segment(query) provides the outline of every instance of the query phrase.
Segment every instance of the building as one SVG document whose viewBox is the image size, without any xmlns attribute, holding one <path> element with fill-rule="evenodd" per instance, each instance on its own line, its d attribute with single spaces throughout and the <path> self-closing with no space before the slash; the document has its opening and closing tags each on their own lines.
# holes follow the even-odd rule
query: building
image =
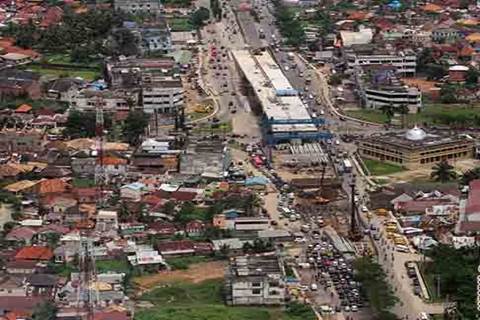
<svg viewBox="0 0 480 320">
<path fill-rule="evenodd" d="M 114 0 L 114 8 L 117 10 L 121 10 L 126 12 L 135 14 L 138 13 L 143 13 L 160 14 L 163 7 L 160 0 L 136 0 L 132 1 L 126 0 Z"/>
<path fill-rule="evenodd" d="M 46 142 L 46 136 L 43 131 L 35 129 L 31 130 L 20 130 L 6 129 L 1 131 L 0 132 L 0 151 L 4 152 L 17 153 L 25 153 L 23 152 L 32 153 L 39 153 L 44 151 L 44 146 Z"/>
<path fill-rule="evenodd" d="M 357 46 L 345 52 L 345 57 L 347 62 L 347 66 L 351 69 L 359 66 L 362 67 L 376 65 L 390 65 L 395 67 L 397 72 L 403 76 L 408 75 L 415 75 L 417 62 L 417 58 L 415 52 L 412 50 L 407 50 L 395 52 L 389 52 L 376 48 L 373 46 Z"/>
<path fill-rule="evenodd" d="M 165 24 L 149 27 L 143 28 L 141 32 L 142 44 L 142 50 L 146 52 L 163 52 L 165 53 L 172 50 L 172 40 L 169 28 L 165 21 Z"/>
<path fill-rule="evenodd" d="M 95 111 L 98 104 L 101 103 L 105 112 L 127 111 L 128 112 L 132 106 L 136 105 L 138 98 L 138 94 L 136 95 L 124 90 L 82 90 L 70 96 L 69 102 L 73 109 L 84 112 L 87 111 Z"/>
<path fill-rule="evenodd" d="M 445 160 L 453 161 L 473 157 L 474 151 L 474 141 L 462 135 L 452 135 L 444 132 L 426 133 L 422 128 L 415 127 L 405 132 L 397 133 L 375 134 L 363 139 L 358 142 L 358 153 L 364 158 L 377 160 L 398 165 L 410 169 L 414 169 L 420 166 L 431 166 L 435 163 Z"/>
<path fill-rule="evenodd" d="M 280 305 L 284 304 L 286 295 L 284 278 L 285 274 L 283 266 L 280 258 L 273 254 L 267 255 L 241 256 L 230 259 L 230 263 L 226 272 L 226 302 L 230 305 Z"/>
<path fill-rule="evenodd" d="M 436 42 L 452 42 L 456 40 L 460 37 L 460 33 L 457 29 L 449 28 L 440 28 L 436 29 L 433 29 L 432 32 L 431 36 L 433 41 Z"/>
<path fill-rule="evenodd" d="M 256 231 L 269 229 L 270 225 L 270 221 L 268 218 L 262 217 L 238 217 L 234 219 L 234 229 L 238 231 Z"/>
<path fill-rule="evenodd" d="M 469 191 L 468 198 L 461 201 L 460 204 L 460 213 L 458 221 L 456 228 L 456 233 L 461 234 L 474 235 L 480 233 L 480 180 L 472 180 L 469 185 Z"/>
<path fill-rule="evenodd" d="M 166 78 L 159 81 L 154 82 L 144 86 L 142 92 L 143 110 L 147 113 L 165 113 L 170 114 L 183 107 L 185 102 L 184 91 L 181 79 Z"/>
<path fill-rule="evenodd" d="M 448 69 L 449 81 L 454 82 L 465 82 L 469 69 L 469 67 L 460 65 L 456 65 L 454 66 L 453 66 Z"/>
</svg>

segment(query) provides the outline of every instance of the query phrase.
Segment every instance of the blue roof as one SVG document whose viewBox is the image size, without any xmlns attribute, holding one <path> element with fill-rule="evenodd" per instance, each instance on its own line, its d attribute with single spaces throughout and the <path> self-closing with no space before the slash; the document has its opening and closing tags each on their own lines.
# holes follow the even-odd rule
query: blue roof
<svg viewBox="0 0 480 320">
<path fill-rule="evenodd" d="M 268 184 L 268 180 L 266 177 L 260 176 L 252 176 L 254 177 L 250 177 L 246 178 L 245 183 L 246 186 L 257 185 L 266 185 Z"/>
<path fill-rule="evenodd" d="M 134 183 L 129 184 L 122 187 L 123 188 L 127 188 L 135 190 L 139 190 L 138 191 L 143 189 L 146 188 L 146 185 L 142 183 L 138 182 L 134 182 Z"/>
</svg>

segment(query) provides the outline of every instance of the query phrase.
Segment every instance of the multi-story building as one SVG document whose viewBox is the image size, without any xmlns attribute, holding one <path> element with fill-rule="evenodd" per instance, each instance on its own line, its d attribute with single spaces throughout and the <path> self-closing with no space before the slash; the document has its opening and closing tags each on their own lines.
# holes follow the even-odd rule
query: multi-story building
<svg viewBox="0 0 480 320">
<path fill-rule="evenodd" d="M 83 90 L 70 97 L 70 104 L 73 109 L 80 111 L 95 111 L 98 104 L 102 104 L 103 109 L 107 112 L 124 111 L 129 111 L 131 106 L 132 107 L 137 104 L 138 94 L 121 90 L 117 90 L 113 91 L 109 90 L 104 90 L 100 91 L 94 90 Z"/>
<path fill-rule="evenodd" d="M 408 50 L 396 52 L 381 52 L 381 50 L 375 50 L 369 47 L 368 50 L 356 50 L 355 47 L 350 51 L 345 52 L 345 55 L 348 67 L 352 69 L 359 66 L 359 67 L 378 65 L 390 65 L 395 67 L 397 73 L 404 75 L 414 75 L 416 71 L 417 59 L 416 55 L 413 50 Z"/>
<path fill-rule="evenodd" d="M 280 258 L 273 254 L 269 255 L 239 256 L 231 259 L 226 272 L 226 303 L 232 305 L 281 305 L 285 303 L 286 292 L 284 278 L 285 272 Z"/>
<path fill-rule="evenodd" d="M 408 106 L 409 112 L 416 113 L 422 106 L 422 93 L 418 88 L 405 85 L 397 76 L 395 67 L 391 66 L 371 66 L 362 68 L 360 67 L 355 67 L 355 79 L 357 87 L 357 92 L 363 106 L 369 108 L 378 109 L 385 105 L 390 105 L 396 108 L 403 106 Z"/>
<path fill-rule="evenodd" d="M 158 14 L 162 12 L 163 7 L 160 0 L 114 0 L 114 8 L 117 10 L 121 10 L 126 12 L 135 14 L 138 13 L 145 13 Z"/>
<path fill-rule="evenodd" d="M 426 166 L 430 167 L 434 164 L 444 160 L 453 161 L 468 158 L 472 158 L 474 154 L 474 140 L 462 135 L 453 135 L 442 132 L 437 132 L 428 134 L 420 128 L 415 127 L 402 133 L 396 132 L 376 135 L 372 135 L 359 141 L 358 144 L 358 153 L 364 158 L 377 160 L 398 165 L 410 169 Z"/>
<path fill-rule="evenodd" d="M 142 91 L 143 110 L 147 113 L 165 113 L 169 114 L 173 113 L 184 105 L 184 90 L 180 79 L 171 79 L 165 78 L 165 79 L 151 83 L 151 84 L 143 86 Z"/>
</svg>

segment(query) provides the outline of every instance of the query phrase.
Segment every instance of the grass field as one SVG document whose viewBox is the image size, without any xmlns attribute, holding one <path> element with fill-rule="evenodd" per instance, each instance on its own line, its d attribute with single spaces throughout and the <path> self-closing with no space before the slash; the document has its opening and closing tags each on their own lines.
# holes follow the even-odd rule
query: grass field
<svg viewBox="0 0 480 320">
<path fill-rule="evenodd" d="M 395 165 L 378 161 L 376 160 L 367 159 L 363 159 L 363 161 L 369 171 L 371 175 L 376 176 L 388 175 L 399 172 L 404 171 L 402 167 Z"/>
<path fill-rule="evenodd" d="M 182 257 L 172 258 L 166 259 L 167 264 L 173 269 L 171 270 L 186 270 L 188 269 L 190 265 L 198 263 L 203 262 L 211 261 L 213 259 L 212 257 L 198 256 L 192 256 L 188 257 Z"/>
<path fill-rule="evenodd" d="M 409 114 L 406 120 L 407 126 L 413 126 L 414 124 L 445 125 L 455 124 L 469 126 L 466 122 L 473 121 L 480 113 L 480 105 L 472 106 L 461 104 L 451 104 L 447 105 L 443 104 L 426 104 L 420 113 L 414 114 Z M 368 121 L 380 123 L 388 123 L 388 117 L 378 110 L 366 109 L 361 109 L 359 110 L 352 110 L 346 111 L 346 114 L 352 117 Z"/>
<path fill-rule="evenodd" d="M 79 188 L 86 188 L 93 187 L 95 186 L 95 182 L 93 179 L 83 178 L 74 178 L 72 182 L 73 186 Z"/>
<path fill-rule="evenodd" d="M 307 313 L 290 314 L 277 308 L 255 307 L 230 307 L 225 305 L 222 298 L 223 284 L 223 280 L 209 280 L 198 284 L 180 283 L 175 283 L 159 288 L 157 288 L 143 295 L 142 300 L 150 301 L 155 307 L 137 311 L 135 317 L 136 320 L 240 320 L 311 320 L 315 319 L 313 312 Z"/>
<path fill-rule="evenodd" d="M 168 23 L 172 31 L 190 31 L 194 30 L 193 26 L 191 23 L 190 19 L 187 17 L 183 18 L 179 17 L 175 17 L 177 18 L 172 18 L 168 19 Z"/>
<path fill-rule="evenodd" d="M 38 65 L 28 65 L 25 69 L 31 71 L 36 72 L 42 75 L 56 77 L 78 77 L 82 78 L 87 81 L 91 81 L 94 80 L 100 76 L 100 74 L 98 71 L 88 70 L 80 70 L 62 69 L 58 69 L 44 68 Z"/>
<path fill-rule="evenodd" d="M 98 272 L 100 273 L 112 271 L 114 272 L 118 272 L 127 273 L 130 269 L 130 267 L 128 263 L 125 259 L 120 259 L 116 260 L 97 260 L 96 263 L 96 267 Z"/>
</svg>

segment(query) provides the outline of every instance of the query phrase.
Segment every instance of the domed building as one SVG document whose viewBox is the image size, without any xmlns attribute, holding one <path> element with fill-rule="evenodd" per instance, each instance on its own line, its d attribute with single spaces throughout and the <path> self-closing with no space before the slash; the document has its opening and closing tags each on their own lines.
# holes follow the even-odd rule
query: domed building
<svg viewBox="0 0 480 320">
<path fill-rule="evenodd" d="M 462 135 L 453 135 L 446 131 L 436 131 L 428 132 L 417 126 L 402 132 L 391 132 L 371 135 L 358 142 L 358 153 L 364 158 L 377 160 L 401 166 L 411 170 L 420 166 L 430 166 L 443 160 L 450 160 L 452 161 L 465 158 L 472 158 L 474 154 L 475 141 Z"/>
</svg>

